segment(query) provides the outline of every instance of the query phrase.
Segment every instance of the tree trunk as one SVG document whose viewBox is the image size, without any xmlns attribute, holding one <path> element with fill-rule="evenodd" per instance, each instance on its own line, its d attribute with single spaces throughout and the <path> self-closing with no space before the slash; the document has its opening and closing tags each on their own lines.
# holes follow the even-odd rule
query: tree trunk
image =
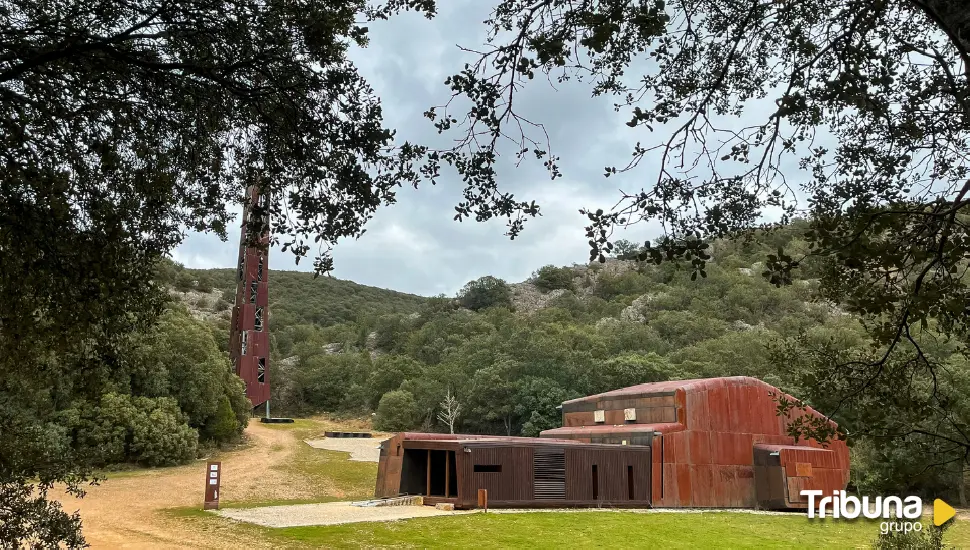
<svg viewBox="0 0 970 550">
<path fill-rule="evenodd" d="M 964 54 L 970 54 L 970 10 L 964 0 L 911 0 L 914 5 L 932 18 Z"/>
<path fill-rule="evenodd" d="M 967 484 L 970 479 L 970 470 L 965 469 L 964 465 L 961 463 L 962 470 L 958 485 L 959 502 L 960 508 L 967 508 L 968 506 L 966 491 Z"/>
</svg>

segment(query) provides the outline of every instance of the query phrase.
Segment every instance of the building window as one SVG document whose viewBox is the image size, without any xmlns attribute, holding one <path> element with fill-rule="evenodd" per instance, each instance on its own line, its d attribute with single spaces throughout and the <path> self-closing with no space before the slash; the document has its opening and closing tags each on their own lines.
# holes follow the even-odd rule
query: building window
<svg viewBox="0 0 970 550">
<path fill-rule="evenodd" d="M 258 332 L 262 332 L 263 328 L 263 307 L 256 307 L 255 312 L 254 329 Z"/>
<path fill-rule="evenodd" d="M 244 276 L 244 254 L 245 253 L 241 252 L 239 257 L 238 268 L 238 280 L 243 282 Z"/>
<path fill-rule="evenodd" d="M 259 257 L 257 269 L 257 282 L 261 282 L 263 278 L 264 258 L 261 254 Z"/>
<path fill-rule="evenodd" d="M 258 287 L 258 282 L 253 281 L 250 286 L 250 303 L 255 304 L 257 299 Z"/>
<path fill-rule="evenodd" d="M 487 465 L 475 464 L 472 470 L 476 473 L 501 473 L 502 469 L 502 465 Z"/>
<path fill-rule="evenodd" d="M 245 356 L 247 352 L 248 342 L 248 331 L 241 331 L 241 355 Z"/>
<path fill-rule="evenodd" d="M 262 384 L 265 380 L 266 358 L 260 357 L 257 364 L 257 381 Z"/>
</svg>

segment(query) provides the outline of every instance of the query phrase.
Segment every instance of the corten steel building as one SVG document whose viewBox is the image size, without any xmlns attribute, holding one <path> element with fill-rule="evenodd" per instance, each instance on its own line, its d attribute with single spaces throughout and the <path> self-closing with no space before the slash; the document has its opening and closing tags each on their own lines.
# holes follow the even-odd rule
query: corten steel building
<svg viewBox="0 0 970 550">
<path fill-rule="evenodd" d="M 400 433 L 382 443 L 378 469 L 376 497 L 383 498 L 405 495 L 424 495 L 424 504 L 451 503 L 460 508 L 476 508 L 479 488 L 487 490 L 489 506 L 518 506 L 541 507 L 588 506 L 606 501 L 615 506 L 646 507 L 650 505 L 651 447 L 589 444 L 576 441 L 539 438 L 413 433 Z"/>
<path fill-rule="evenodd" d="M 811 408 L 779 417 L 775 398 L 789 396 L 762 381 L 747 377 L 724 378 L 648 383 L 562 403 L 563 427 L 542 432 L 540 439 L 526 438 L 407 433 L 398 434 L 382 444 L 376 491 L 378 497 L 418 494 L 430 496 L 429 503 L 450 502 L 469 509 L 477 504 L 477 489 L 488 489 L 490 506 L 758 507 L 772 509 L 805 508 L 808 503 L 798 493 L 809 488 L 827 492 L 846 488 L 849 474 L 849 451 L 842 440 L 823 445 L 813 440 L 797 442 L 786 431 L 798 414 L 821 416 Z"/>
<path fill-rule="evenodd" d="M 804 508 L 808 502 L 798 494 L 806 489 L 820 489 L 828 493 L 845 488 L 849 475 L 849 454 L 845 441 L 833 441 L 825 445 L 813 440 L 797 442 L 786 432 L 793 419 L 801 415 L 822 416 L 811 408 L 784 416 L 777 415 L 777 397 L 792 398 L 776 388 L 750 376 L 648 383 L 562 403 L 563 427 L 545 431 L 540 436 L 594 443 L 650 445 L 654 450 L 652 461 L 652 504 L 664 507 L 723 507 Z"/>
<path fill-rule="evenodd" d="M 254 213 L 254 209 L 264 213 L 268 205 L 268 196 L 260 193 L 256 186 L 250 186 L 247 190 L 248 202 L 244 207 L 238 261 L 236 297 L 232 311 L 229 353 L 235 372 L 246 383 L 246 394 L 254 408 L 266 404 L 266 416 L 269 417 L 269 398 L 270 394 L 269 377 L 268 301 L 268 258 L 269 226 L 268 217 L 263 218 L 265 233 L 260 236 L 259 247 L 247 245 L 247 222 Z"/>
</svg>

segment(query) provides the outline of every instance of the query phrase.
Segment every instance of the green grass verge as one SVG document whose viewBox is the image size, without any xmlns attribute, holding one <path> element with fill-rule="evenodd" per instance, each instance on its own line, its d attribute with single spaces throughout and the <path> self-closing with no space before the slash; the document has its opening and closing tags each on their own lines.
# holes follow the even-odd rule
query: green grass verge
<svg viewBox="0 0 970 550">
<path fill-rule="evenodd" d="M 173 514 L 204 524 L 211 529 L 242 529 L 247 536 L 276 547 L 374 548 L 379 547 L 412 548 L 457 547 L 495 548 L 590 548 L 599 547 L 622 548 L 867 548 L 876 536 L 880 525 L 873 521 L 810 520 L 798 514 L 779 516 L 723 512 L 642 514 L 625 512 L 544 512 L 513 514 L 478 514 L 322 527 L 306 527 L 271 529 L 235 522 L 196 510 L 173 510 Z M 970 547 L 970 522 L 958 521 L 947 533 L 947 543 L 959 548 Z"/>
<path fill-rule="evenodd" d="M 377 474 L 377 463 L 348 461 L 349 453 L 317 449 L 305 446 L 297 451 L 291 461 L 282 468 L 301 474 L 312 480 L 326 480 L 328 484 L 319 488 L 322 497 L 333 497 L 344 500 L 372 498 Z"/>
<path fill-rule="evenodd" d="M 321 499 L 340 500 L 351 500 L 372 498 L 377 474 L 377 464 L 369 462 L 349 461 L 350 453 L 313 448 L 301 442 L 297 447 L 291 460 L 279 467 L 285 471 L 305 476 Z M 288 429 L 295 431 L 294 436 L 300 440 L 318 437 L 321 432 L 321 424 L 312 420 L 298 420 L 292 425 L 279 424 L 269 426 L 292 426 Z M 319 480 L 319 484 L 314 486 L 314 480 Z M 379 445 L 375 440 L 374 445 Z"/>
</svg>

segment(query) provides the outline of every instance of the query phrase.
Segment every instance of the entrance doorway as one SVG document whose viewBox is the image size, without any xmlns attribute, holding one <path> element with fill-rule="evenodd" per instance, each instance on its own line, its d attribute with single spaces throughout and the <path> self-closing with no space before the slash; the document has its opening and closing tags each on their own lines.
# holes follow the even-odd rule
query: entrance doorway
<svg viewBox="0 0 970 550">
<path fill-rule="evenodd" d="M 447 450 L 417 449 L 405 449 L 402 465 L 401 486 L 400 493 L 407 494 L 449 498 L 456 497 L 458 492 L 456 458 L 455 451 Z"/>
</svg>

